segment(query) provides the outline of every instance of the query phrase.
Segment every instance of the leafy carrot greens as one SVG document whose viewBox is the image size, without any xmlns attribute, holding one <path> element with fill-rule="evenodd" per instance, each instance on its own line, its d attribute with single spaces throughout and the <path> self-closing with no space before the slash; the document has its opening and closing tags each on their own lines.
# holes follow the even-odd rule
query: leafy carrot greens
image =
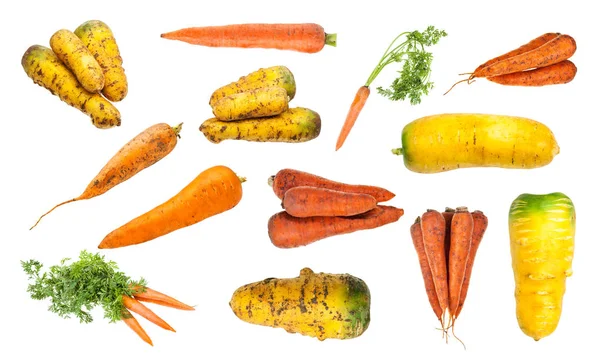
<svg viewBox="0 0 600 364">
<path fill-rule="evenodd" d="M 378 87 L 377 89 L 380 94 L 392 100 L 404 100 L 408 97 L 412 105 L 421 103 L 421 95 L 427 95 L 434 85 L 430 80 L 431 70 L 431 65 L 433 58 L 433 54 L 429 52 L 424 48 L 437 44 L 441 38 L 448 35 L 444 30 L 439 30 L 430 25 L 424 32 L 414 31 L 401 33 L 396 37 L 385 52 L 378 64 L 369 77 L 365 84 L 368 88 L 382 70 L 389 64 L 398 62 L 403 63 L 401 71 L 399 71 L 399 77 L 394 80 L 389 88 Z M 406 37 L 402 43 L 397 44 L 402 37 Z"/>
<path fill-rule="evenodd" d="M 102 255 L 90 253 L 84 250 L 79 254 L 79 260 L 68 264 L 69 258 L 61 260 L 60 265 L 51 266 L 47 272 L 42 272 L 43 265 L 35 260 L 21 261 L 22 268 L 28 276 L 35 283 L 29 284 L 27 289 L 32 299 L 38 300 L 51 299 L 49 310 L 64 318 L 77 317 L 82 324 L 94 321 L 90 312 L 95 306 L 101 306 L 104 311 L 104 317 L 113 322 L 121 320 L 124 316 L 123 295 L 130 296 L 138 292 L 130 287 L 146 287 L 146 281 L 142 278 L 136 281 L 119 271 L 116 263 L 112 261 L 106 261 Z"/>
</svg>

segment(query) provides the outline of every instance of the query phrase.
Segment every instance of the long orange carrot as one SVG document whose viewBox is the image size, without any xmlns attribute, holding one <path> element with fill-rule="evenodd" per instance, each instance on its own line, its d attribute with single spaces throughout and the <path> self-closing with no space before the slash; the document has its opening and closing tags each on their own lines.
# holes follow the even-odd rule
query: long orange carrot
<svg viewBox="0 0 600 364">
<path fill-rule="evenodd" d="M 97 247 L 101 249 L 122 247 L 146 242 L 177 230 L 197 223 L 205 219 L 231 209 L 237 205 L 242 197 L 242 183 L 245 179 L 238 177 L 230 168 L 223 166 L 215 166 L 200 173 L 197 177 L 174 196 L 167 201 L 132 220 L 107 235 Z"/>
<path fill-rule="evenodd" d="M 139 301 L 148 302 L 157 304 L 172 308 L 183 310 L 195 310 L 195 308 L 179 301 L 174 298 L 152 289 L 144 286 L 144 292 L 139 286 L 131 287 L 134 291 L 133 297 Z"/>
<path fill-rule="evenodd" d="M 336 151 L 341 148 L 354 125 L 370 94 L 370 88 L 367 86 L 361 86 L 358 90 L 352 103 L 349 110 L 344 123 L 341 130 L 336 143 Z"/>
<path fill-rule="evenodd" d="M 563 61 L 552 65 L 525 71 L 517 72 L 499 76 L 489 77 L 487 79 L 492 82 L 504 85 L 515 86 L 541 86 L 563 84 L 567 83 L 573 80 L 577 72 L 577 68 L 574 63 L 568 60 Z"/>
<path fill-rule="evenodd" d="M 377 204 L 377 200 L 372 196 L 368 194 L 364 194 L 345 192 L 322 188 L 302 186 L 298 186 L 290 189 L 286 192 L 282 201 L 282 206 L 286 212 L 295 217 L 330 216 L 351 216 L 364 213 L 374 208 Z"/>
<path fill-rule="evenodd" d="M 449 296 L 445 250 L 445 221 L 443 215 L 439 212 L 429 208 L 421 217 L 421 228 L 423 236 L 423 244 L 428 263 L 432 273 L 432 277 L 436 292 L 442 312 L 442 329 L 445 331 L 448 327 L 450 318 L 448 315 L 449 303 L 448 305 Z"/>
<path fill-rule="evenodd" d="M 448 262 L 449 309 L 451 314 L 451 320 L 455 319 L 460 298 L 462 295 L 463 284 L 466 274 L 468 258 L 470 253 L 471 241 L 473 233 L 473 217 L 466 207 L 459 207 L 454 214 L 452 219 L 450 248 Z"/>
<path fill-rule="evenodd" d="M 162 38 L 181 41 L 196 45 L 215 47 L 258 48 L 289 50 L 307 53 L 316 53 L 323 49 L 325 45 L 336 46 L 336 34 L 326 34 L 322 26 L 313 23 L 293 24 L 275 24 L 254 23 L 250 24 L 239 24 L 185 28 L 170 32 L 161 34 Z"/>
<path fill-rule="evenodd" d="M 122 295 L 122 299 L 124 307 L 130 311 L 136 313 L 145 318 L 151 322 L 164 329 L 175 332 L 175 331 L 170 325 L 148 308 L 144 305 L 134 298 L 130 297 L 126 295 Z"/>
<path fill-rule="evenodd" d="M 373 229 L 396 221 L 403 215 L 404 210 L 390 206 L 378 206 L 373 209 L 363 214 L 347 217 L 314 217 L 300 218 L 294 217 L 283 211 L 276 214 L 271 217 L 268 222 L 268 233 L 271 241 L 276 247 L 283 248 L 293 248 L 307 245 L 317 241 L 328 237 L 350 233 L 361 230 Z"/>
<path fill-rule="evenodd" d="M 443 321 L 442 319 L 443 311 L 440 305 L 431 270 L 425 251 L 421 226 L 421 220 L 419 216 L 411 226 L 410 231 L 413 243 L 418 257 L 423 279 L 425 284 L 426 292 L 430 305 L 432 308 L 441 325 L 443 326 Z"/>
<path fill-rule="evenodd" d="M 130 312 L 125 308 L 123 311 L 123 316 L 121 320 L 139 336 L 143 340 L 150 345 L 153 346 L 152 340 L 141 326 L 135 317 L 132 316 Z"/>
<path fill-rule="evenodd" d="M 176 146 L 182 124 L 172 127 L 164 123 L 160 123 L 151 126 L 140 133 L 123 146 L 106 164 L 96 176 L 92 180 L 81 195 L 77 197 L 63 202 L 57 205 L 41 216 L 31 228 L 32 229 L 38 224 L 43 217 L 50 213 L 59 206 L 76 201 L 89 199 L 103 194 L 117 185 L 129 179 L 144 169 L 151 166 L 169 154 Z"/>
<path fill-rule="evenodd" d="M 371 195 L 379 202 L 384 202 L 390 200 L 395 197 L 395 194 L 383 188 L 374 186 L 348 184 L 330 180 L 320 176 L 297 170 L 291 169 L 282 169 L 268 179 L 268 183 L 272 188 L 277 197 L 282 199 L 287 191 L 293 187 L 302 186 L 324 188 L 344 192 L 367 194 Z"/>
<path fill-rule="evenodd" d="M 458 305 L 454 314 L 454 320 L 458 317 L 464 305 L 469 287 L 471 275 L 476 254 L 488 225 L 488 220 L 484 213 L 478 210 L 471 213 L 473 220 L 473 233 L 471 241 L 464 279 L 461 290 L 461 294 Z"/>
</svg>

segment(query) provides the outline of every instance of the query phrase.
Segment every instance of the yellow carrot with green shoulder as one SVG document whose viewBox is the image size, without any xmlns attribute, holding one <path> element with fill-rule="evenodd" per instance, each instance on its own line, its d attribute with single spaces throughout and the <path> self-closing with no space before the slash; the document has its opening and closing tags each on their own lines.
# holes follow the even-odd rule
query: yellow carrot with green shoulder
<svg viewBox="0 0 600 364">
<path fill-rule="evenodd" d="M 424 32 L 415 31 L 402 33 L 397 36 L 388 47 L 377 65 L 370 75 L 365 84 L 358 89 L 336 142 L 336 150 L 340 149 L 348 136 L 367 100 L 370 94 L 370 86 L 383 69 L 390 64 L 399 62 L 403 64 L 399 77 L 394 80 L 389 88 L 376 87 L 379 93 L 393 101 L 409 99 L 411 104 L 415 105 L 420 103 L 422 95 L 427 95 L 434 85 L 430 80 L 433 55 L 425 49 L 438 43 L 441 38 L 448 35 L 444 30 L 439 30 L 432 26 L 428 26 Z"/>
<path fill-rule="evenodd" d="M 182 310 L 195 310 L 190 306 L 186 305 L 169 296 L 148 288 L 145 279 L 134 280 L 120 271 L 115 261 L 107 261 L 103 255 L 93 254 L 84 250 L 79 253 L 79 260 L 72 262 L 67 258 L 43 272 L 43 264 L 36 260 L 21 261 L 21 266 L 31 282 L 28 286 L 27 291 L 33 300 L 43 300 L 50 299 L 49 311 L 67 319 L 73 317 L 79 319 L 80 323 L 88 323 L 93 322 L 92 310 L 97 307 L 101 307 L 104 312 L 104 317 L 112 323 L 122 321 L 150 346 L 153 342 L 131 312 L 147 319 L 162 328 L 174 332 L 173 328 L 139 301 L 144 301 Z"/>
<path fill-rule="evenodd" d="M 523 333 L 537 341 L 553 333 L 557 327 L 561 316 L 563 299 L 566 289 L 566 278 L 572 276 L 572 262 L 573 258 L 576 216 L 574 205 L 571 199 L 563 193 L 557 192 L 548 194 L 522 194 L 512 202 L 509 213 L 510 246 L 515 285 L 516 313 L 518 323 Z"/>
</svg>

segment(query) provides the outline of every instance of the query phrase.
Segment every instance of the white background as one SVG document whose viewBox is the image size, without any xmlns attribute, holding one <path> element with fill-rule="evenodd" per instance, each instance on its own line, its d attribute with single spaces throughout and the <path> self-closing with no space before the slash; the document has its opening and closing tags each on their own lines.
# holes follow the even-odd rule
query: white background
<svg viewBox="0 0 600 364">
<path fill-rule="evenodd" d="M 554 363 L 577 357 L 592 357 L 600 321 L 597 308 L 598 263 L 596 151 L 599 130 L 597 117 L 598 45 L 591 1 L 507 1 L 499 2 L 449 1 L 287 2 L 279 1 L 45 2 L 14 2 L 0 12 L 2 140 L 0 259 L 2 330 L 0 362 L 146 362 L 193 363 L 203 362 L 286 363 L 338 361 L 352 364 L 366 361 L 459 363 L 515 360 Z M 246 178 L 243 199 L 235 209 L 142 245 L 101 252 L 130 276 L 147 278 L 149 286 L 198 307 L 193 313 L 152 306 L 178 333 L 168 332 L 140 319 L 156 346 L 147 346 L 122 324 L 108 324 L 96 310 L 94 323 L 87 325 L 63 319 L 47 311 L 48 302 L 32 301 L 26 292 L 27 281 L 18 261 L 33 258 L 50 266 L 85 249 L 93 251 L 108 232 L 171 197 L 203 170 L 222 163 Z M 448 112 L 489 113 L 523 116 L 543 122 L 553 130 L 562 151 L 549 166 L 533 170 L 467 169 L 431 175 L 412 173 L 389 150 L 399 146 L 402 127 L 420 116 Z M 521 193 L 547 193 L 561 190 L 574 200 L 578 216 L 573 278 L 568 279 L 562 319 L 554 334 L 536 343 L 520 331 L 515 318 L 507 219 L 509 204 Z M 349 273 L 365 280 L 372 292 L 371 325 L 361 338 L 325 341 L 241 322 L 227 306 L 233 291 L 241 285 L 270 277 L 295 277 L 303 266 L 318 272 Z M 108 130 L 96 129 L 85 116 L 27 78 L 20 64 L 22 54 L 32 44 L 48 45 L 49 37 L 60 28 L 72 29 L 89 19 L 101 19 L 112 28 L 120 47 L 129 82 L 129 96 L 116 105 L 122 114 L 122 126 Z M 379 185 L 397 193 L 389 203 L 406 210 L 399 222 L 376 229 L 330 238 L 302 248 L 282 250 L 272 246 L 267 235 L 267 219 L 281 209 L 266 180 L 281 168 L 295 168 L 345 182 Z M 211 145 L 197 129 L 212 114 L 207 102 L 213 90 L 259 68 L 282 64 L 295 74 L 298 93 L 291 105 L 312 108 L 322 116 L 322 133 L 316 140 L 301 144 L 266 144 L 232 141 Z M 490 222 L 475 263 L 468 297 L 455 331 L 467 346 L 466 352 L 457 340 L 443 341 L 425 294 L 417 259 L 409 234 L 409 225 L 426 209 L 462 206 L 483 210 Z M 334 152 L 335 141 L 356 89 L 364 83 L 390 41 L 401 31 L 424 30 L 430 24 L 450 34 L 432 49 L 435 89 L 417 106 L 389 101 L 373 92 L 342 150 Z M 465 72 L 546 32 L 570 33 L 578 42 L 578 50 L 572 58 L 579 72 L 571 84 L 541 88 L 512 88 L 480 80 L 471 85 L 461 84 L 445 97 L 441 94 Z M 160 33 L 190 26 L 217 25 L 250 22 L 315 22 L 338 34 L 338 48 L 327 47 L 316 55 L 274 50 L 214 49 L 161 39 Z M 102 196 L 60 207 L 31 232 L 27 230 L 37 217 L 56 203 L 79 195 L 104 164 L 126 141 L 156 122 L 185 123 L 178 146 L 168 157 Z M 399 65 L 391 65 L 371 86 L 389 86 Z"/>
</svg>

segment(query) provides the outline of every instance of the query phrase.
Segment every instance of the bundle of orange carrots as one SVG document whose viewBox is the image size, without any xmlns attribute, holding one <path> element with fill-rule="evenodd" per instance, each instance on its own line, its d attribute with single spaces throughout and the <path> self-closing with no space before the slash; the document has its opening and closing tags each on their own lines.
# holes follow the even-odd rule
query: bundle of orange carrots
<svg viewBox="0 0 600 364">
<path fill-rule="evenodd" d="M 487 61 L 479 66 L 471 73 L 467 73 L 469 77 L 454 84 L 447 93 L 458 83 L 466 82 L 470 84 L 477 78 L 484 78 L 498 84 L 514 86 L 542 86 L 568 83 L 574 79 L 577 69 L 573 62 L 568 60 L 575 52 L 577 48 L 575 39 L 569 35 L 554 32 L 546 33 L 511 51 Z"/>
<path fill-rule="evenodd" d="M 320 176 L 301 171 L 290 169 L 282 169 L 276 175 L 269 177 L 269 183 L 275 193 L 281 200 L 281 205 L 284 210 L 272 216 L 268 223 L 268 233 L 272 243 L 278 248 L 292 248 L 307 245 L 325 238 L 357 231 L 376 228 L 399 220 L 404 213 L 403 209 L 377 204 L 391 199 L 396 196 L 391 192 L 381 187 L 365 185 L 354 185 L 333 181 Z"/>
<path fill-rule="evenodd" d="M 465 303 L 474 261 L 476 253 L 487 227 L 488 221 L 483 212 L 477 210 L 470 213 L 467 207 L 459 207 L 455 209 L 447 208 L 443 213 L 430 209 L 416 219 L 410 229 L 412 240 L 418 256 L 421 269 L 429 302 L 441 325 L 445 338 L 450 327 L 454 334 L 454 325 Z"/>
</svg>

